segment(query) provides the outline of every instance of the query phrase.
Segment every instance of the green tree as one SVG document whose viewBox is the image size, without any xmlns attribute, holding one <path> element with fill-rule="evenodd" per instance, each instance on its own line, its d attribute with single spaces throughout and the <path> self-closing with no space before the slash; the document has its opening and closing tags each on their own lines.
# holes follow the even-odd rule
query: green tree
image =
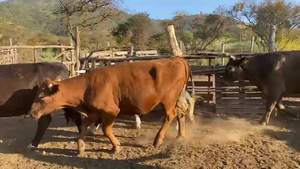
<svg viewBox="0 0 300 169">
<path fill-rule="evenodd" d="M 182 40 L 186 48 L 187 52 L 194 52 L 197 50 L 206 50 L 206 48 L 210 45 L 217 39 L 221 37 L 224 31 L 226 23 L 227 18 L 220 13 L 216 12 L 212 14 L 204 15 L 201 14 L 193 16 L 193 19 L 186 14 L 187 13 L 177 12 L 175 17 L 173 18 L 173 22 L 174 22 L 177 35 L 178 36 L 180 40 Z"/>
<path fill-rule="evenodd" d="M 120 13 L 119 12 L 118 4 L 119 0 L 59 0 L 60 3 L 59 6 L 52 12 L 56 15 L 60 16 L 68 31 L 73 40 L 75 41 L 75 36 L 74 29 L 72 29 L 76 26 L 80 26 L 82 28 L 89 28 L 105 21 L 111 17 L 115 16 Z"/>
<path fill-rule="evenodd" d="M 125 22 L 121 24 L 114 28 L 113 29 L 111 33 L 116 39 L 116 40 L 119 44 L 126 45 L 133 45 L 142 50 L 147 48 L 151 35 L 152 37 L 153 31 L 153 27 L 151 19 L 149 18 L 149 14 L 145 13 L 139 13 L 132 16 Z"/>
<path fill-rule="evenodd" d="M 298 5 L 292 3 L 288 3 L 284 0 L 265 0 L 257 5 L 254 1 L 247 0 L 243 0 L 245 1 L 241 3 L 237 3 L 229 10 L 228 14 L 232 17 L 244 24 L 247 28 L 251 28 L 254 33 L 259 37 L 259 44 L 263 47 L 263 51 L 272 51 L 276 50 L 275 47 L 276 33 L 280 32 L 281 29 L 286 29 L 291 30 L 298 26 L 299 22 L 300 8 Z M 290 31 L 286 32 L 289 33 Z"/>
</svg>

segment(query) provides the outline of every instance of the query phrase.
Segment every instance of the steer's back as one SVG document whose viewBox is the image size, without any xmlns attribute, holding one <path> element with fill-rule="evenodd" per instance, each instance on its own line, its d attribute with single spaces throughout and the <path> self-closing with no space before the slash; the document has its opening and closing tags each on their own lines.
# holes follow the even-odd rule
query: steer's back
<svg viewBox="0 0 300 169">
<path fill-rule="evenodd" d="M 26 114 L 30 109 L 31 104 L 32 104 L 36 94 L 39 85 L 43 82 L 44 78 L 48 77 L 54 79 L 57 75 L 61 75 L 65 78 L 68 78 L 68 70 L 63 64 L 59 63 L 37 63 L 33 64 L 29 63 L 27 64 L 18 64 L 4 65 L 0 65 L 0 117 L 5 117 Z"/>
<path fill-rule="evenodd" d="M 282 82 L 285 86 L 286 90 L 290 92 L 300 92 L 300 78 L 299 80 L 300 74 L 300 51 L 283 51 L 279 52 L 274 52 L 265 54 L 261 54 L 256 56 L 250 60 L 247 66 L 249 72 L 252 77 L 257 83 L 268 82 L 272 77 L 275 81 Z"/>
</svg>

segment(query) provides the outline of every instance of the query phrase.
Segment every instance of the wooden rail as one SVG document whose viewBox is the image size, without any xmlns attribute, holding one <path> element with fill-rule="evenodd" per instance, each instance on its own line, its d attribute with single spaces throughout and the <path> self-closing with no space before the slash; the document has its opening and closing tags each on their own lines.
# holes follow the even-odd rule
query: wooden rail
<svg viewBox="0 0 300 169">
<path fill-rule="evenodd" d="M 17 56 L 17 49 L 21 50 L 22 49 L 30 49 L 34 52 L 32 52 L 33 59 L 32 59 L 34 63 L 40 62 L 39 61 L 38 50 L 41 49 L 51 49 L 56 48 L 61 50 L 61 53 L 53 58 L 51 61 L 52 61 L 59 58 L 60 57 L 61 58 L 61 62 L 64 63 L 67 67 L 69 71 L 71 77 L 76 75 L 74 74 L 76 74 L 75 70 L 76 58 L 72 51 L 76 48 L 73 46 L 56 45 L 38 46 L 14 46 L 10 45 L 12 46 L 0 46 L 0 51 L 3 50 L 14 51 L 14 54 L 7 55 L 1 56 L 0 63 L 3 64 L 7 64 L 18 63 Z M 69 54 L 70 56 L 66 55 Z M 68 50 L 68 54 L 67 52 Z"/>
<path fill-rule="evenodd" d="M 46 46 L 0 46 L 0 49 L 43 49 L 58 48 L 73 49 L 74 49 L 76 48 L 72 46 L 68 46 L 52 45 L 48 45 Z"/>
</svg>

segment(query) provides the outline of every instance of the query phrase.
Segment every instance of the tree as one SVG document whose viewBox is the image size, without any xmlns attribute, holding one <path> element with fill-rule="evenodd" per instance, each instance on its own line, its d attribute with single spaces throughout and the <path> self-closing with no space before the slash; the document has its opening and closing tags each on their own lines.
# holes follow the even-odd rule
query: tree
<svg viewBox="0 0 300 169">
<path fill-rule="evenodd" d="M 57 15 L 61 16 L 63 22 L 68 30 L 69 34 L 75 42 L 75 34 L 73 29 L 75 26 L 79 26 L 83 28 L 89 28 L 98 24 L 104 21 L 113 16 L 117 15 L 119 10 L 118 9 L 117 2 L 120 0 L 59 0 L 60 4 L 53 12 Z"/>
<path fill-rule="evenodd" d="M 285 0 L 265 0 L 259 4 L 257 4 L 252 1 L 248 0 L 244 0 L 244 2 L 235 4 L 229 12 L 229 16 L 233 17 L 248 28 L 251 28 L 254 33 L 260 38 L 260 43 L 263 47 L 263 49 L 265 52 L 268 45 L 268 51 L 276 51 L 275 47 L 276 33 L 282 29 L 286 28 L 290 30 L 298 26 L 299 22 L 300 10 L 300 6 L 290 3 L 286 3 Z"/>
<path fill-rule="evenodd" d="M 160 34 L 156 34 L 151 37 L 149 41 L 148 46 L 152 49 L 157 49 L 158 51 L 158 53 L 163 54 L 170 54 L 170 50 L 168 42 L 167 35 L 166 33 L 158 33 Z"/>
<path fill-rule="evenodd" d="M 185 13 L 181 12 L 177 12 L 175 18 L 174 16 L 173 21 L 175 26 L 177 35 L 181 41 L 183 41 L 184 44 L 187 50 L 187 52 L 191 51 L 195 52 L 196 49 L 201 50 L 205 50 L 208 46 L 222 35 L 223 31 L 225 28 L 227 18 L 217 11 L 216 11 L 212 14 L 204 15 L 198 14 L 200 15 L 193 16 L 193 19 Z"/>
<path fill-rule="evenodd" d="M 194 40 L 192 44 L 192 50 L 195 51 L 197 47 L 201 51 L 206 49 L 211 43 L 221 36 L 225 27 L 226 20 L 223 16 L 215 14 L 210 14 L 204 18 L 199 16 L 194 19 L 193 22 L 192 27 Z"/>
<path fill-rule="evenodd" d="M 191 26 L 192 22 L 190 18 L 189 17 L 186 12 L 176 12 L 174 18 L 173 16 L 173 21 L 176 33 L 176 36 L 183 42 L 185 46 L 187 46 L 191 43 L 193 36 L 192 38 L 192 34 L 188 33 L 189 30 L 191 30 Z M 187 50 L 189 49 L 188 47 Z M 166 24 L 165 25 L 166 27 Z"/>
<path fill-rule="evenodd" d="M 134 45 L 138 48 L 140 49 L 144 49 L 148 46 L 149 40 L 153 33 L 153 27 L 151 19 L 149 18 L 149 14 L 145 13 L 139 13 L 132 16 L 125 22 L 121 24 L 120 24 L 111 31 L 112 35 L 116 38 L 117 43 L 128 46 L 129 45 Z"/>
</svg>

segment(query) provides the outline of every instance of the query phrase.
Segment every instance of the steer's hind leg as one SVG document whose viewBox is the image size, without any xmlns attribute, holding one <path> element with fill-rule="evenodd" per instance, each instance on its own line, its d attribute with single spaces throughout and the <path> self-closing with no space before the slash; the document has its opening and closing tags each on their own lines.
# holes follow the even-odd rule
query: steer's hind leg
<svg viewBox="0 0 300 169">
<path fill-rule="evenodd" d="M 48 127 L 52 120 L 50 113 L 49 115 L 47 115 L 41 116 L 41 117 L 38 121 L 38 126 L 37 131 L 34 138 L 31 143 L 28 147 L 29 149 L 36 148 L 37 148 L 37 147 L 46 131 Z"/>
<path fill-rule="evenodd" d="M 110 141 L 113 146 L 114 155 L 115 154 L 116 154 L 121 150 L 119 141 L 117 139 L 114 135 L 112 129 L 114 122 L 116 118 L 117 117 L 113 115 L 108 113 L 103 113 L 102 118 L 103 119 L 102 124 L 102 128 L 104 135 L 108 137 Z"/>
<path fill-rule="evenodd" d="M 274 110 L 275 106 L 279 103 L 276 101 L 280 100 L 280 98 L 282 94 L 282 92 L 274 91 L 275 92 L 270 92 L 270 95 L 267 96 L 266 113 L 267 114 L 263 117 L 262 122 L 263 125 L 267 125 L 269 122 L 271 115 Z"/>
<path fill-rule="evenodd" d="M 285 107 L 282 103 L 282 95 L 278 100 L 276 105 L 274 109 L 274 114 L 275 112 L 274 116 L 276 117 L 278 113 L 278 110 L 285 110 Z"/>
<path fill-rule="evenodd" d="M 164 105 L 166 113 L 166 115 L 164 123 L 159 131 L 156 136 L 153 144 L 156 148 L 157 147 L 162 144 L 165 134 L 165 133 L 175 117 L 176 117 L 177 113 L 175 108 L 175 104 L 172 108 L 165 106 L 167 105 Z"/>
<path fill-rule="evenodd" d="M 186 116 L 183 114 L 181 114 L 177 112 L 177 120 L 178 132 L 177 139 L 183 139 L 185 136 L 185 120 Z M 177 109 L 177 111 L 181 111 L 179 110 Z"/>
<path fill-rule="evenodd" d="M 267 125 L 269 122 L 269 120 L 273 110 L 274 109 L 277 102 L 275 99 L 271 98 L 270 97 L 267 101 L 266 108 L 266 115 L 263 117 L 262 122 L 263 125 Z"/>
<path fill-rule="evenodd" d="M 272 112 L 279 101 L 280 102 L 283 92 L 284 94 L 285 88 L 284 83 L 282 79 L 281 80 L 280 75 L 271 75 L 265 80 L 269 83 L 263 84 L 262 83 L 261 88 L 262 92 L 266 95 L 267 102 L 266 107 L 266 113 L 262 120 L 262 124 L 266 126 L 269 122 Z"/>
<path fill-rule="evenodd" d="M 83 154 L 85 150 L 85 145 L 84 140 L 85 142 L 86 131 L 89 126 L 94 122 L 88 118 L 84 118 L 80 127 L 80 129 L 78 141 L 78 151 L 79 155 Z"/>
</svg>

